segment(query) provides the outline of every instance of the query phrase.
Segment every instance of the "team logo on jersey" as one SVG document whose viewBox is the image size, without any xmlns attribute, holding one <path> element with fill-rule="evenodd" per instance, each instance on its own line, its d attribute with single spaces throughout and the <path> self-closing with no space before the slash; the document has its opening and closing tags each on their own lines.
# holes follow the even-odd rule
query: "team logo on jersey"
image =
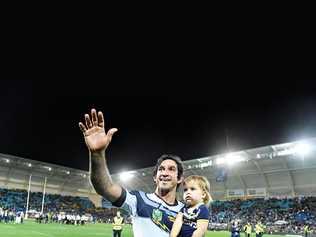
<svg viewBox="0 0 316 237">
<path fill-rule="evenodd" d="M 188 220 L 193 220 L 197 218 L 200 213 L 200 209 L 196 208 L 195 209 L 189 208 L 188 209 L 184 209 L 184 218 Z"/>
<path fill-rule="evenodd" d="M 160 222 L 162 219 L 162 212 L 158 209 L 154 209 L 152 213 L 152 219 L 156 222 Z"/>
<path fill-rule="evenodd" d="M 163 212 L 158 209 L 154 209 L 152 212 L 152 219 L 153 223 L 155 223 L 158 227 L 166 232 L 170 232 L 170 230 L 166 224 L 165 221 L 167 220 L 163 220 Z"/>
</svg>

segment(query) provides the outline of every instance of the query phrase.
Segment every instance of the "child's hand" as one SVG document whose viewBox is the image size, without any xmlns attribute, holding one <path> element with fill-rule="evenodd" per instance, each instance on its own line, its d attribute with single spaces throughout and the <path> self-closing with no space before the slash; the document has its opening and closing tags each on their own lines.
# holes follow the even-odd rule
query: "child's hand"
<svg viewBox="0 0 316 237">
<path fill-rule="evenodd" d="M 179 212 L 176 217 L 175 221 L 174 221 L 170 236 L 170 237 L 174 237 L 178 236 L 178 235 L 180 232 L 183 222 L 183 213 Z"/>
<path fill-rule="evenodd" d="M 176 217 L 174 224 L 177 224 L 182 225 L 183 223 L 183 213 L 179 212 Z"/>
</svg>

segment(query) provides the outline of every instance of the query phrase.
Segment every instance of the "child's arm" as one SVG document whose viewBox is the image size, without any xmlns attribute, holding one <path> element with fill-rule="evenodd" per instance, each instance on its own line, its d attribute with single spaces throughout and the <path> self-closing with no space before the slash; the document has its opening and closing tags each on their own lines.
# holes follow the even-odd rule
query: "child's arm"
<svg viewBox="0 0 316 237">
<path fill-rule="evenodd" d="M 170 237 L 177 237 L 180 232 L 183 222 L 183 213 L 179 212 L 177 215 L 172 228 L 170 235 Z"/>
<path fill-rule="evenodd" d="M 203 237 L 206 232 L 207 232 L 208 224 L 209 221 L 207 220 L 201 219 L 197 221 L 197 228 L 193 233 L 192 237 Z"/>
</svg>

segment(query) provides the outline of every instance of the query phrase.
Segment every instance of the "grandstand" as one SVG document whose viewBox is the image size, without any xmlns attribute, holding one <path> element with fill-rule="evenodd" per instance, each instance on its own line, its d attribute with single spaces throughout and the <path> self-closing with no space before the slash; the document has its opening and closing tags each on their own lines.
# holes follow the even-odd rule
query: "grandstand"
<svg viewBox="0 0 316 237">
<path fill-rule="evenodd" d="M 297 195 L 316 196 L 316 185 L 315 181 L 316 167 L 315 151 L 316 143 L 316 139 L 305 140 L 303 144 L 308 144 L 310 152 L 302 156 L 300 152 L 302 142 L 295 142 L 268 146 L 252 149 L 240 151 L 228 154 L 223 154 L 184 161 L 185 171 L 186 176 L 194 174 L 206 176 L 210 182 L 212 188 L 211 193 L 213 198 L 217 200 L 229 199 L 239 197 L 270 197 L 279 196 L 288 197 Z M 31 185 L 33 191 L 43 192 L 44 178 L 47 177 L 46 193 L 57 193 L 62 195 L 81 196 L 89 197 L 97 207 L 101 205 L 100 198 L 95 192 L 89 181 L 89 176 L 88 172 L 61 166 L 8 155 L 0 153 L 0 187 L 27 189 L 30 175 L 32 174 Z M 127 172 L 123 174 L 112 174 L 114 180 L 129 189 L 137 189 L 149 192 L 153 191 L 154 185 L 152 178 L 153 167 L 146 168 Z"/>
<path fill-rule="evenodd" d="M 236 198 L 273 197 L 293 197 L 297 195 L 310 196 L 316 196 L 316 139 L 314 138 L 309 140 L 268 146 L 235 152 L 227 154 L 223 154 L 185 161 L 184 160 L 185 176 L 196 174 L 206 176 L 210 182 L 211 186 L 211 193 L 214 200 L 222 200 Z M 128 172 L 130 179 L 123 182 L 119 174 L 113 175 L 114 179 L 129 189 L 137 189 L 152 192 L 154 187 L 152 179 L 153 167 Z"/>
<path fill-rule="evenodd" d="M 303 209 L 308 205 L 307 213 L 300 219 L 304 221 L 309 220 L 315 221 L 316 199 L 316 138 L 306 140 L 262 147 L 184 161 L 185 176 L 196 174 L 206 176 L 211 184 L 211 194 L 214 200 L 219 200 L 223 202 L 215 201 L 212 206 L 213 214 L 211 218 L 211 222 L 229 222 L 237 218 L 247 217 L 249 219 L 254 214 L 248 211 L 251 208 L 263 213 L 260 218 L 264 215 L 278 215 L 285 218 L 284 210 L 302 211 L 296 207 L 304 203 Z M 0 154 L 0 206 L 12 205 L 8 208 L 13 208 L 15 200 L 20 200 L 23 209 L 29 186 L 31 192 L 30 205 L 39 211 L 42 193 L 45 188 L 46 195 L 45 204 L 46 211 L 54 205 L 55 211 L 59 210 L 61 206 L 55 203 L 63 203 L 62 208 L 72 207 L 71 202 L 76 202 L 81 211 L 104 207 L 112 207 L 108 202 L 97 195 L 90 183 L 88 172 L 71 168 L 4 154 Z M 154 186 L 152 175 L 154 166 L 142 169 L 134 170 L 112 175 L 113 180 L 130 190 L 142 190 L 146 192 L 153 192 Z M 264 212 L 272 207 L 276 208 L 277 212 Z M 281 201 L 289 198 L 296 198 L 291 201 Z M 305 199 L 301 197 L 315 197 L 312 199 Z M 10 195 L 11 204 L 7 200 Z M 290 216 L 285 220 L 292 220 Z M 227 213 L 228 209 L 234 210 Z M 20 195 L 20 199 L 15 198 Z"/>
<path fill-rule="evenodd" d="M 89 181 L 89 177 L 88 172 L 43 162 L 37 161 L 0 153 L 0 187 L 10 189 L 23 189 L 27 190 L 29 185 L 29 181 L 31 181 L 31 191 L 36 192 L 43 192 L 45 177 L 47 178 L 46 191 L 47 193 L 74 196 L 89 197 L 90 200 L 94 202 L 96 206 L 100 206 L 100 197 L 96 195 Z"/>
</svg>

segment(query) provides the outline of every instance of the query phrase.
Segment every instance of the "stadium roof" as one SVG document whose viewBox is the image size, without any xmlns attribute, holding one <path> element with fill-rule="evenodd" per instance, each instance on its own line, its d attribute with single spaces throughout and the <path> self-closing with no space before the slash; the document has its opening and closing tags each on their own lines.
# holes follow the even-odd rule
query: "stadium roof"
<svg viewBox="0 0 316 237">
<path fill-rule="evenodd" d="M 316 195 L 316 138 L 304 141 L 281 144 L 234 152 L 229 154 L 223 154 L 186 161 L 183 162 L 185 167 L 185 176 L 192 175 L 202 175 L 207 177 L 211 185 L 211 192 L 214 199 L 222 199 L 229 195 L 229 198 L 244 196 L 283 196 L 306 195 Z M 119 179 L 118 175 L 115 176 L 116 180 L 129 189 L 139 189 L 150 192 L 154 189 L 152 178 L 153 167 L 135 171 L 131 171 L 133 178 L 123 183 Z"/>
<path fill-rule="evenodd" d="M 23 158 L 0 153 L 0 181 L 2 181 L 3 187 L 10 183 L 15 184 L 19 187 L 27 189 L 30 175 L 32 175 L 31 182 L 34 187 L 43 187 L 45 177 L 47 177 L 47 187 L 54 190 L 58 190 L 60 192 L 66 191 L 73 192 L 94 192 L 89 182 L 88 177 L 88 172 L 80 170 L 33 160 Z"/>
<path fill-rule="evenodd" d="M 316 137 L 303 141 L 281 144 L 262 147 L 225 154 L 221 154 L 192 160 L 184 161 L 185 172 L 185 176 L 196 174 L 206 176 L 210 182 L 211 186 L 211 193 L 214 199 L 218 199 L 231 198 L 245 196 L 273 196 L 316 195 Z M 69 190 L 93 193 L 94 191 L 89 181 L 88 172 L 51 164 L 26 159 L 3 154 L 0 154 L 0 181 L 5 182 L 23 182 L 26 188 L 28 181 L 28 177 L 32 173 L 32 182 L 42 185 L 44 177 L 47 177 L 48 187 L 55 188 L 59 190 Z M 112 174 L 114 180 L 127 188 L 131 190 L 135 189 L 150 192 L 154 191 L 154 185 L 152 175 L 153 171 L 153 167 L 129 171 L 128 172 L 130 179 L 122 181 L 120 174 Z"/>
</svg>

